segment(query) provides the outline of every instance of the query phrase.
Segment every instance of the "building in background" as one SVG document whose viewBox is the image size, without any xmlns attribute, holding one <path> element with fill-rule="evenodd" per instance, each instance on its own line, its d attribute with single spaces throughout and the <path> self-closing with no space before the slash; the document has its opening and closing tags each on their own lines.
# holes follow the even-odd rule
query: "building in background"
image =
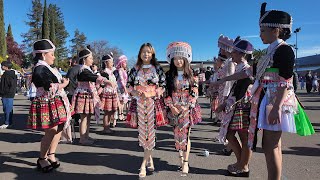
<svg viewBox="0 0 320 180">
<path fill-rule="evenodd" d="M 320 54 L 316 54 L 318 55 L 307 56 L 305 57 L 301 57 L 296 60 L 296 65 L 294 70 L 300 75 L 304 75 L 303 76 L 307 73 L 307 71 L 317 72 L 320 73 Z"/>
</svg>

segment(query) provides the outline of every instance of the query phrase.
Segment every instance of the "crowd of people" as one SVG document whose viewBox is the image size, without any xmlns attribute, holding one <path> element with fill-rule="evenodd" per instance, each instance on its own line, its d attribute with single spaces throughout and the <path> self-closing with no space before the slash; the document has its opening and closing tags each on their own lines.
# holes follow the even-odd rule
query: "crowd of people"
<svg viewBox="0 0 320 180">
<path fill-rule="evenodd" d="M 317 76 L 317 72 L 314 72 L 312 75 L 311 71 L 307 71 L 309 72 L 304 76 L 306 77 L 301 76 L 299 79 L 301 90 L 303 90 L 306 85 L 306 89 L 307 93 L 311 93 L 312 91 L 315 92 L 319 92 L 320 95 L 320 85 L 319 87 L 320 80 Z"/>
<path fill-rule="evenodd" d="M 127 73 L 127 58 L 123 55 L 114 59 L 112 52 L 102 57 L 102 66 L 100 72 L 93 63 L 93 56 L 90 48 L 82 49 L 73 61 L 73 66 L 64 78 L 53 66 L 54 62 L 55 45 L 48 39 L 42 39 L 34 42 L 33 49 L 35 65 L 32 74 L 32 84 L 37 89 L 30 106 L 30 111 L 27 122 L 28 128 L 45 130 L 40 145 L 40 153 L 37 162 L 37 169 L 45 173 L 50 172 L 54 169 L 59 168 L 60 164 L 55 157 L 56 149 L 61 138 L 70 139 L 70 126 L 72 119 L 79 123 L 80 138 L 79 143 L 83 145 L 93 145 L 95 140 L 90 137 L 90 121 L 92 114 L 96 121 L 100 122 L 100 111 L 103 111 L 103 134 L 112 134 L 111 124 L 115 127 L 117 119 L 125 120 L 124 108 L 130 100 L 126 117 L 126 123 L 129 127 L 137 128 L 139 134 L 137 138 L 140 146 L 144 149 L 144 156 L 140 166 L 139 177 L 145 177 L 148 171 L 155 171 L 155 166 L 152 155 L 156 142 L 156 128 L 170 124 L 173 128 L 175 147 L 179 154 L 178 169 L 183 177 L 189 173 L 189 158 L 191 145 L 190 134 L 193 126 L 202 121 L 198 97 L 205 94 L 204 86 L 208 87 L 206 93 L 211 99 L 211 108 L 216 114 L 217 120 L 221 123 L 219 134 L 215 139 L 226 145 L 226 151 L 235 153 L 236 158 L 235 163 L 229 165 L 227 169 L 230 175 L 238 177 L 249 177 L 252 152 L 256 147 L 258 128 L 263 130 L 263 141 L 262 145 L 267 163 L 268 179 L 280 179 L 282 171 L 281 132 L 297 133 L 303 137 L 314 133 L 313 128 L 303 108 L 294 92 L 293 77 L 294 53 L 292 49 L 285 41 L 291 36 L 292 18 L 287 12 L 272 10 L 266 11 L 266 2 L 261 5 L 260 26 L 260 36 L 263 43 L 268 45 L 267 54 L 256 64 L 252 64 L 254 47 L 250 41 L 242 39 L 239 35 L 235 40 L 221 34 L 218 40 L 219 53 L 214 63 L 214 73 L 202 71 L 194 73 L 190 66 L 192 59 L 192 49 L 189 43 L 183 42 L 173 42 L 168 45 L 166 54 L 169 70 L 165 72 L 157 61 L 155 49 L 150 43 L 143 43 L 139 50 L 136 65 Z M 2 98 L 7 112 L 12 111 L 12 94 Z M 5 83 L 7 78 L 11 78 L 11 71 L 6 71 L 0 83 Z M 4 63 L 3 67 L 10 69 L 10 65 Z"/>
</svg>

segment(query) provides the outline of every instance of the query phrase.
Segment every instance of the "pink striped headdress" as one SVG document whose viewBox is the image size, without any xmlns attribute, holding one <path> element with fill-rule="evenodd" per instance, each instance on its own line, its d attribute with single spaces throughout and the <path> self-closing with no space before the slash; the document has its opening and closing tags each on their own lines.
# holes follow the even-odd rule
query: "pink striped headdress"
<svg viewBox="0 0 320 180">
<path fill-rule="evenodd" d="M 125 55 L 121 55 L 118 59 L 116 63 L 116 68 L 119 69 L 120 68 L 122 64 L 127 62 L 127 57 Z"/>
<path fill-rule="evenodd" d="M 228 52 L 232 52 L 232 49 L 234 40 L 229 38 L 230 37 L 225 36 L 221 34 L 218 40 L 218 47 Z"/>
</svg>

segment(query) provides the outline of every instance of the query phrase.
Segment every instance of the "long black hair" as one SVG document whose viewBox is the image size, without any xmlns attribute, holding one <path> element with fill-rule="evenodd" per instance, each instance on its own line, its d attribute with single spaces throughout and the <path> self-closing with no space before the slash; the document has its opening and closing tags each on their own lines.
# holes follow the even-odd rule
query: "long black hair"
<svg viewBox="0 0 320 180">
<path fill-rule="evenodd" d="M 166 77 L 168 92 L 168 96 L 172 96 L 172 92 L 176 91 L 175 83 L 174 81 L 177 76 L 178 76 L 178 72 L 177 68 L 174 63 L 174 58 L 172 58 L 170 62 L 170 68 L 168 72 L 165 74 L 167 74 Z M 191 84 L 192 86 L 194 82 L 192 70 L 190 66 L 190 64 L 186 58 L 183 58 L 184 62 L 183 72 L 184 72 L 183 76 L 187 79 L 188 79 L 190 87 L 189 88 L 189 92 L 191 89 Z"/>
<path fill-rule="evenodd" d="M 43 60 L 43 58 L 42 53 L 36 53 L 34 57 L 33 58 L 33 62 L 35 66 L 37 64 L 39 60 Z"/>
<path fill-rule="evenodd" d="M 141 54 L 144 47 L 147 47 L 151 49 L 152 53 L 152 58 L 150 62 L 150 64 L 151 64 L 156 67 L 157 66 L 159 66 L 159 64 L 156 58 L 156 53 L 154 47 L 149 43 L 145 43 L 141 45 L 138 55 L 138 57 L 136 65 L 138 68 L 139 70 L 142 67 L 143 63 L 142 59 L 141 58 Z"/>
</svg>

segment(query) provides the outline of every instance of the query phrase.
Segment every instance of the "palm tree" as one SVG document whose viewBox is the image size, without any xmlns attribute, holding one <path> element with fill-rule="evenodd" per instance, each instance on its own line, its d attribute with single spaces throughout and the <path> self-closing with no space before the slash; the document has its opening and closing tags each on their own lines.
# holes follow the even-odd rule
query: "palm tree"
<svg viewBox="0 0 320 180">
<path fill-rule="evenodd" d="M 257 63 L 262 56 L 266 55 L 267 51 L 267 49 L 261 49 L 263 50 L 259 49 L 255 49 L 253 53 L 254 60 L 255 62 L 253 63 Z"/>
</svg>

